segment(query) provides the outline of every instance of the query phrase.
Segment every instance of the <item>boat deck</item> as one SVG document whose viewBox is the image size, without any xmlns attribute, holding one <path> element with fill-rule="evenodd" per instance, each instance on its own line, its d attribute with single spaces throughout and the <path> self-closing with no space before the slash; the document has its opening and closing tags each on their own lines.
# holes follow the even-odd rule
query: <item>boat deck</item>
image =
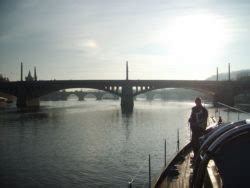
<svg viewBox="0 0 250 188">
<path fill-rule="evenodd" d="M 189 188 L 191 184 L 191 180 L 193 175 L 193 168 L 191 160 L 193 157 L 193 153 L 190 151 L 183 156 L 179 157 L 179 160 L 175 160 L 175 162 L 170 165 L 161 176 L 159 182 L 161 182 L 154 186 L 157 188 Z M 222 186 L 222 182 L 216 166 L 214 162 L 214 161 L 211 160 L 208 165 L 207 168 L 207 173 L 204 184 L 204 188 L 212 188 L 210 187 L 217 188 L 221 188 Z"/>
<path fill-rule="evenodd" d="M 185 160 L 175 165 L 177 170 L 179 173 L 180 174 L 176 177 L 174 176 L 172 177 L 168 176 L 163 180 L 161 186 L 160 184 L 159 188 L 189 188 L 190 182 L 190 177 L 192 176 L 193 170 L 191 167 L 191 158 L 193 155 L 194 154 L 190 153 L 186 156 L 185 155 Z"/>
</svg>

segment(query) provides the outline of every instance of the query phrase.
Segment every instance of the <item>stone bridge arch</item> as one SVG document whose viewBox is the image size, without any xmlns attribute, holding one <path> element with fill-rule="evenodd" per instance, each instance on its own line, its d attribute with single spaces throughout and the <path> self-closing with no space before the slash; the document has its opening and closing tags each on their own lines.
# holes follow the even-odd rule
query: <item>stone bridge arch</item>
<svg viewBox="0 0 250 188">
<path fill-rule="evenodd" d="M 150 88 L 150 87 L 147 89 L 141 90 L 143 91 L 135 92 L 138 91 L 134 89 L 133 95 L 136 96 L 140 95 L 142 94 L 146 96 L 147 100 L 153 100 L 155 97 L 155 95 L 160 95 L 160 97 L 164 100 L 168 99 L 167 92 L 169 92 L 163 89 L 184 89 L 188 91 L 196 91 L 202 93 L 202 94 L 207 96 L 207 98 L 215 98 L 215 92 L 204 89 L 196 88 L 179 87 L 177 88 L 168 87 L 156 88 Z M 158 93 L 154 93 L 157 92 L 158 90 Z M 194 98 L 197 96 L 192 97 Z"/>
<path fill-rule="evenodd" d="M 79 100 L 80 101 L 84 100 L 90 96 L 95 96 L 93 97 L 97 100 L 102 100 L 105 95 L 107 95 L 114 98 L 118 98 L 118 96 L 117 95 L 107 91 L 101 90 L 96 90 L 96 89 L 92 91 L 77 91 L 69 92 L 65 92 L 67 96 L 65 97 L 67 97 L 71 94 L 73 94 L 77 96 Z"/>
<path fill-rule="evenodd" d="M 121 96 L 121 86 L 119 86 L 119 84 L 107 82 L 103 83 L 99 83 L 99 81 L 19 81 L 17 82 L 12 82 L 0 83 L 0 92 L 1 92 L 15 96 L 17 99 L 17 107 L 21 107 L 20 108 L 28 106 L 39 106 L 39 97 L 46 95 L 50 93 L 58 91 L 67 89 L 82 88 L 96 89 L 102 91 L 108 92 L 115 95 L 120 96 Z M 101 96 L 97 96 L 98 99 Z"/>
<path fill-rule="evenodd" d="M 109 93 L 104 93 L 101 97 L 101 99 L 114 99 L 115 100 L 120 98 L 116 95 Z"/>
<path fill-rule="evenodd" d="M 66 100 L 69 100 L 71 98 L 77 98 L 75 99 L 80 100 L 78 95 L 74 93 L 70 93 L 66 96 Z"/>
<path fill-rule="evenodd" d="M 91 99 L 100 100 L 99 97 L 92 93 L 86 93 L 85 95 L 84 93 L 83 100 L 89 99 L 87 100 Z"/>
</svg>

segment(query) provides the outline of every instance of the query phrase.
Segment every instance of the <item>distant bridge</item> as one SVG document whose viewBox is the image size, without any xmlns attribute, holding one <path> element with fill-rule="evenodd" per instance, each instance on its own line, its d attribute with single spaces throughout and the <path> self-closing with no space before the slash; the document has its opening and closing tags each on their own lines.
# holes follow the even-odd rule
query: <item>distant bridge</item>
<svg viewBox="0 0 250 188">
<path fill-rule="evenodd" d="M 79 101 L 85 100 L 86 97 L 90 95 L 96 97 L 96 100 L 102 100 L 103 98 L 114 99 L 119 99 L 119 97 L 117 95 L 111 94 L 107 92 L 103 91 L 68 91 L 62 90 L 64 91 L 59 91 L 51 93 L 51 94 L 40 97 L 41 100 L 45 100 L 45 101 L 49 100 L 56 101 L 60 100 L 64 101 L 68 99 L 71 95 L 73 95 L 77 97 Z"/>
<path fill-rule="evenodd" d="M 133 111 L 134 102 L 133 98 L 137 95 L 150 91 L 158 89 L 169 88 L 183 88 L 195 90 L 200 91 L 209 95 L 213 96 L 215 102 L 219 101 L 229 105 L 234 105 L 234 96 L 244 92 L 250 90 L 250 81 L 215 81 L 193 80 L 131 80 L 125 79 L 127 80 L 68 80 L 46 81 L 28 81 L 6 82 L 0 82 L 0 92 L 1 92 L 13 95 L 17 97 L 17 107 L 21 108 L 29 106 L 39 106 L 39 97 L 50 93 L 55 91 L 72 88 L 88 88 L 106 91 L 121 97 L 121 107 L 123 113 L 129 113 Z"/>
<path fill-rule="evenodd" d="M 62 90 L 51 93 L 47 95 L 43 96 L 40 97 L 40 101 L 64 101 L 68 100 L 71 96 L 75 96 L 80 101 L 82 101 L 89 97 L 93 97 L 97 100 L 110 99 L 114 100 L 118 100 L 119 96 L 110 93 L 105 91 L 95 90 L 90 90 L 86 89 L 88 90 Z M 164 101 L 169 100 L 193 100 L 195 95 L 196 96 L 202 96 L 203 99 L 210 99 L 210 102 L 212 97 L 213 96 L 207 96 L 200 92 L 195 92 L 194 90 L 184 89 L 162 89 L 158 90 L 153 90 L 134 97 L 134 101 L 135 100 L 139 97 L 140 98 L 144 98 L 149 101 L 151 101 L 155 99 L 153 98 L 158 98 L 164 100 Z"/>
</svg>

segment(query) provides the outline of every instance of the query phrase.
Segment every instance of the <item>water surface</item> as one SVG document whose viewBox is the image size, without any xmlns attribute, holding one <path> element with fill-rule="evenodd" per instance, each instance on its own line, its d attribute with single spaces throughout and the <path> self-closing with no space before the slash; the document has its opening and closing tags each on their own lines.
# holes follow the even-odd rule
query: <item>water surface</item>
<svg viewBox="0 0 250 188">
<path fill-rule="evenodd" d="M 164 162 L 164 139 L 166 139 L 167 145 L 167 160 L 170 160 L 176 152 L 177 129 L 180 129 L 180 138 L 181 146 L 185 145 L 189 140 L 189 131 L 187 122 L 193 103 L 183 102 L 169 102 L 155 101 L 151 102 L 136 100 L 134 112 L 131 116 L 122 115 L 119 101 L 106 100 L 100 101 L 90 100 L 78 102 L 80 101 L 69 100 L 71 101 L 51 102 L 41 102 L 41 111 L 30 113 L 21 113 L 16 111 L 15 107 L 0 109 L 0 187 L 119 187 L 127 187 L 127 183 L 131 178 L 135 179 L 134 186 L 147 187 L 148 171 L 148 155 L 151 154 L 152 164 L 152 173 L 153 177 L 157 175 L 162 167 Z M 231 115 L 226 113 L 221 111 L 220 115 L 225 113 L 225 117 L 230 118 L 232 116 L 237 119 L 237 114 Z M 210 116 L 215 113 L 215 109 L 209 108 Z"/>
</svg>

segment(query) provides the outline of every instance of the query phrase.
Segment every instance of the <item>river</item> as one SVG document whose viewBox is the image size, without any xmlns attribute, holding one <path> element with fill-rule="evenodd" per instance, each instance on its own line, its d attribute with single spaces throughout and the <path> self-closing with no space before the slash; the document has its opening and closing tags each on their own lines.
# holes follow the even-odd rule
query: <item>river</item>
<svg viewBox="0 0 250 188">
<path fill-rule="evenodd" d="M 164 102 L 159 100 L 155 100 L 151 102 L 140 100 L 135 101 L 135 106 L 133 114 L 129 116 L 121 115 L 120 101 L 106 100 L 99 101 L 91 100 L 82 101 L 70 100 L 69 101 L 47 102 L 41 102 L 41 108 L 38 112 L 26 113 L 21 113 L 17 111 L 14 105 L 11 107 L 0 109 L 0 187 L 116 187 L 127 187 L 130 180 L 134 178 L 133 187 L 146 187 L 148 180 L 148 155 L 151 154 L 152 177 L 156 177 L 159 173 L 164 163 L 164 141 L 166 138 L 167 146 L 167 162 L 175 155 L 177 144 L 177 129 L 180 129 L 180 145 L 183 146 L 189 141 L 189 131 L 187 122 L 193 102 Z M 246 118 L 242 114 L 238 117 L 238 113 L 224 112 L 219 113 L 229 120 L 237 118 L 242 119 Z M 208 106 L 210 116 L 215 114 L 215 109 Z"/>
</svg>

